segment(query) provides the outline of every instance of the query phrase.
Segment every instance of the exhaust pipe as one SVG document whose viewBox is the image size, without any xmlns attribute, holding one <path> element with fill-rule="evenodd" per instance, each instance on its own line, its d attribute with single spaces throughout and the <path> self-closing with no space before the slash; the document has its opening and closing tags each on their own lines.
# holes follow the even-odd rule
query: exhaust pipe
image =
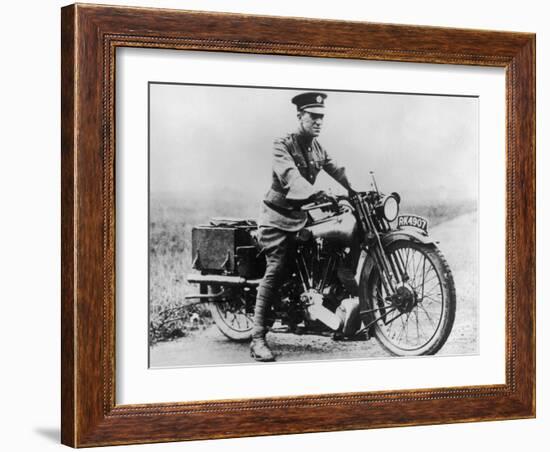
<svg viewBox="0 0 550 452">
<path fill-rule="evenodd" d="M 256 286 L 260 283 L 261 279 L 248 280 L 245 278 L 237 276 L 213 275 L 192 274 L 188 276 L 187 281 L 193 284 L 229 286 Z M 227 294 L 227 290 L 222 288 L 218 293 L 210 294 L 206 294 L 202 293 L 198 294 L 189 294 L 184 297 L 187 302 L 186 306 L 208 302 L 223 300 Z"/>
<path fill-rule="evenodd" d="M 207 294 L 190 294 L 185 296 L 184 298 L 186 301 L 183 306 L 189 306 L 199 304 L 205 302 L 211 302 L 220 300 L 226 297 L 228 290 L 223 289 L 217 293 Z"/>
<path fill-rule="evenodd" d="M 188 276 L 187 280 L 189 283 L 198 284 L 225 285 L 223 286 L 258 286 L 262 279 L 257 279 L 249 280 L 245 278 L 238 276 L 214 275 L 209 275 L 193 274 Z"/>
</svg>

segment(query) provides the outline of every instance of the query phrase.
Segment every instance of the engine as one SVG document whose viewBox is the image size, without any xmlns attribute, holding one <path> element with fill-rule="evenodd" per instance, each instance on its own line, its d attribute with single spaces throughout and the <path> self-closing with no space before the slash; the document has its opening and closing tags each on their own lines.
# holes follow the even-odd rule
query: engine
<svg viewBox="0 0 550 452">
<path fill-rule="evenodd" d="M 329 243 L 337 244 L 343 247 L 351 245 L 354 236 L 355 236 L 357 229 L 357 221 L 349 205 L 343 204 L 338 214 L 319 220 L 304 228 L 309 231 L 315 239 L 320 238 L 327 241 Z"/>
</svg>

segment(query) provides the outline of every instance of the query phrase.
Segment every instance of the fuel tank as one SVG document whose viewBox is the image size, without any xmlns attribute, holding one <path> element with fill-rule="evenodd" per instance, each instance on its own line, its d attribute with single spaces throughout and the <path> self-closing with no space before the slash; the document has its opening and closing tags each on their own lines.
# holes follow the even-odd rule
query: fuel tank
<svg viewBox="0 0 550 452">
<path fill-rule="evenodd" d="M 347 246 L 351 245 L 354 236 L 357 230 L 357 221 L 353 213 L 350 210 L 346 209 L 342 212 L 330 217 L 319 220 L 305 227 L 308 231 L 312 234 L 313 238 L 321 238 L 329 242 L 339 244 L 343 246 Z"/>
</svg>

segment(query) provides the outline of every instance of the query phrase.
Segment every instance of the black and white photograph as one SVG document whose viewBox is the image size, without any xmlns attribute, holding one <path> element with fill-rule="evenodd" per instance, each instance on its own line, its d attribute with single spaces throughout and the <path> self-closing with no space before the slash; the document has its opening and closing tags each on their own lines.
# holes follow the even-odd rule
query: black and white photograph
<svg viewBox="0 0 550 452">
<path fill-rule="evenodd" d="M 331 90 L 320 87 L 288 87 L 209 85 L 153 81 L 149 83 L 149 231 L 148 235 L 149 363 L 150 368 L 234 365 L 276 362 L 375 359 L 390 359 L 398 357 L 477 355 L 479 350 L 479 272 L 478 235 L 479 98 L 474 95 Z"/>
</svg>

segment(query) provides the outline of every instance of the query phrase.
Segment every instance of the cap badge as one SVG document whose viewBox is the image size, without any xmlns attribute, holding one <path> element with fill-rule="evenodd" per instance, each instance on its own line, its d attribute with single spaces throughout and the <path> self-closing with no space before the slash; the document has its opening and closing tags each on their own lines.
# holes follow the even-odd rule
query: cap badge
<svg viewBox="0 0 550 452">
<path fill-rule="evenodd" d="M 322 95 L 321 97 L 320 95 L 316 97 L 316 102 L 318 103 L 322 103 L 323 100 Z"/>
</svg>

